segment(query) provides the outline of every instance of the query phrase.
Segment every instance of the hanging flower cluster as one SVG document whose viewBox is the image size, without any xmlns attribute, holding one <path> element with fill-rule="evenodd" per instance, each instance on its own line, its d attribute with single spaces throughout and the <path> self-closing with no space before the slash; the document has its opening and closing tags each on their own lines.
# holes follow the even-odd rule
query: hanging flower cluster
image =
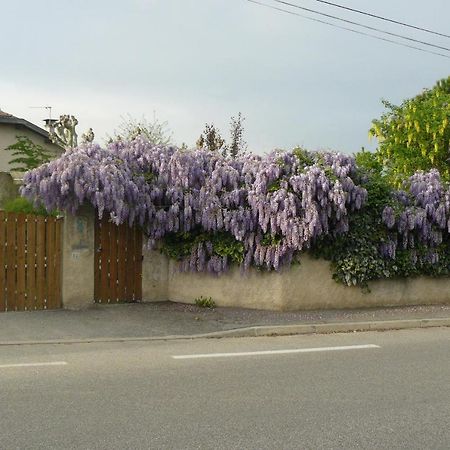
<svg viewBox="0 0 450 450">
<path fill-rule="evenodd" d="M 278 270 L 282 265 L 290 263 L 297 252 L 308 248 L 321 235 L 335 235 L 348 231 L 348 214 L 361 208 L 367 200 L 367 191 L 357 183 L 357 173 L 354 158 L 338 153 L 311 153 L 298 149 L 288 153 L 274 152 L 264 157 L 249 154 L 236 159 L 228 159 L 218 153 L 201 150 L 186 151 L 172 147 L 156 146 L 140 138 L 130 142 L 115 142 L 104 148 L 91 144 L 69 150 L 60 158 L 27 173 L 24 178 L 22 194 L 32 201 L 41 203 L 49 210 L 59 209 L 74 212 L 83 204 L 88 203 L 95 207 L 100 217 L 107 214 L 114 223 L 139 224 L 148 237 L 151 247 L 167 238 L 175 240 L 191 236 L 190 245 L 184 248 L 180 258 L 184 269 L 222 273 L 231 262 L 240 262 L 245 269 L 252 265 Z M 228 251 L 232 238 L 232 252 Z"/>
<path fill-rule="evenodd" d="M 428 172 L 418 172 L 412 176 L 406 186 L 406 190 L 394 192 L 395 201 L 394 206 L 386 206 L 383 211 L 383 221 L 390 231 L 388 241 L 381 245 L 381 251 L 384 257 L 395 259 L 397 249 L 409 250 L 414 263 L 422 264 L 429 263 L 434 264 L 439 261 L 439 248 L 450 232 L 450 187 L 442 182 L 438 171 L 434 169 Z"/>
</svg>

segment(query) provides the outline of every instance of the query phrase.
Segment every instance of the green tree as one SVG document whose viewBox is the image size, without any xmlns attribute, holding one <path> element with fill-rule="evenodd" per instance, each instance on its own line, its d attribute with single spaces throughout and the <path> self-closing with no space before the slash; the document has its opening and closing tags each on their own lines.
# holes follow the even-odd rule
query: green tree
<svg viewBox="0 0 450 450">
<path fill-rule="evenodd" d="M 239 111 L 237 118 L 233 117 L 231 119 L 230 126 L 230 130 L 231 140 L 230 144 L 227 148 L 228 154 L 231 158 L 235 158 L 245 153 L 247 145 L 243 138 L 244 129 L 242 124 L 244 119 Z"/>
<path fill-rule="evenodd" d="M 223 155 L 232 158 L 242 155 L 246 152 L 247 144 L 243 138 L 244 130 L 242 123 L 245 120 L 239 112 L 237 117 L 231 117 L 230 128 L 230 142 L 228 145 L 225 140 L 221 135 L 219 129 L 213 124 L 205 124 L 204 130 L 197 141 L 196 144 L 198 148 L 205 148 L 210 151 L 220 151 Z"/>
<path fill-rule="evenodd" d="M 363 146 L 361 151 L 354 154 L 355 160 L 357 165 L 362 171 L 371 173 L 372 174 L 380 174 L 381 176 L 383 170 L 383 166 L 378 157 L 376 153 L 368 151 L 367 152 Z"/>
<path fill-rule="evenodd" d="M 216 128 L 214 124 L 206 124 L 204 129 L 196 143 L 198 148 L 204 148 L 210 151 L 224 151 L 225 141 L 222 137 L 218 128 Z"/>
<path fill-rule="evenodd" d="M 377 138 L 379 144 L 376 154 L 378 159 L 382 164 L 387 177 L 396 185 L 400 185 L 403 180 L 418 170 L 429 170 L 436 167 L 444 178 L 450 179 L 450 77 L 440 81 L 431 89 L 427 89 L 415 97 L 406 100 L 399 106 L 394 105 L 387 101 L 382 101 L 387 110 L 379 119 L 373 121 L 369 134 Z"/>
<path fill-rule="evenodd" d="M 17 172 L 24 172 L 36 168 L 45 163 L 50 161 L 51 156 L 45 148 L 38 144 L 36 144 L 29 138 L 25 136 L 17 136 L 17 142 L 7 147 L 6 150 L 13 151 L 12 155 L 14 158 L 8 163 L 12 166 L 11 170 Z"/>
</svg>

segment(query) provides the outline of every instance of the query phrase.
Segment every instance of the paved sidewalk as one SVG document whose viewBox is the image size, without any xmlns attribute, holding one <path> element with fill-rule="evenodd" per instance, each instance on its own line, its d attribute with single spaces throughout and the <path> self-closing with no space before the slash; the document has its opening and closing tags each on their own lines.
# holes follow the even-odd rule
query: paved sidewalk
<svg viewBox="0 0 450 450">
<path fill-rule="evenodd" d="M 24 312 L 10 312 L 0 314 L 0 345 L 8 345 L 17 343 L 70 342 L 147 339 L 161 339 L 236 336 L 251 336 L 281 334 L 294 334 L 364 330 L 406 328 L 414 328 L 426 326 L 450 326 L 450 306 L 423 306 L 353 310 L 305 311 L 297 312 L 278 312 L 233 308 L 222 308 L 208 309 L 195 306 L 169 302 L 152 303 L 112 305 L 97 305 L 82 311 L 67 311 L 63 310 Z"/>
</svg>

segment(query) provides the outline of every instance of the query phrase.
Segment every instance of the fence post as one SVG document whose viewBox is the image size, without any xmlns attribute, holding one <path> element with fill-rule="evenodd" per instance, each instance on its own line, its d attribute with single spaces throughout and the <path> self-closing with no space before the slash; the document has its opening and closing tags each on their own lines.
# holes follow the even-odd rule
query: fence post
<svg viewBox="0 0 450 450">
<path fill-rule="evenodd" d="M 85 206 L 79 209 L 75 215 L 66 214 L 64 219 L 62 253 L 62 300 L 63 308 L 68 309 L 79 309 L 87 307 L 93 303 L 94 299 L 94 262 L 95 250 L 94 245 L 95 223 L 95 212 L 93 208 Z"/>
</svg>

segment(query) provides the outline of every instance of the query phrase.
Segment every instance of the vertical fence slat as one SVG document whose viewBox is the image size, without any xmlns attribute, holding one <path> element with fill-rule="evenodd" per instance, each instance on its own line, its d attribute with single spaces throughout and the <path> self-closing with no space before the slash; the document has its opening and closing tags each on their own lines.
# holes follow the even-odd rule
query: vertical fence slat
<svg viewBox="0 0 450 450">
<path fill-rule="evenodd" d="M 94 301 L 98 303 L 101 298 L 101 285 L 100 281 L 101 275 L 101 254 L 102 248 L 101 250 L 100 227 L 100 222 L 96 213 L 95 221 L 94 244 Z"/>
<path fill-rule="evenodd" d="M 6 232 L 5 213 L 2 211 L 0 211 L 0 312 L 5 311 L 6 307 L 6 294 L 5 290 L 6 284 L 5 268 L 6 262 L 6 254 L 5 252 L 6 248 L 5 243 L 6 245 L 6 238 L 5 234 Z"/>
<path fill-rule="evenodd" d="M 33 310 L 36 306 L 35 302 L 36 300 L 36 217 L 32 215 L 27 215 L 26 230 L 27 239 L 26 250 L 27 265 L 26 278 L 26 297 L 25 306 L 27 310 Z"/>
<path fill-rule="evenodd" d="M 46 225 L 44 217 L 38 217 L 37 220 L 36 249 L 36 262 L 37 266 L 36 277 L 36 309 L 43 309 L 47 307 L 46 300 L 46 268 L 45 266 L 46 262 L 45 258 L 46 234 Z"/>
<path fill-rule="evenodd" d="M 55 308 L 55 240 L 55 217 L 47 217 L 46 222 L 46 270 L 46 279 L 47 301 L 47 308 L 51 309 Z"/>
<path fill-rule="evenodd" d="M 110 222 L 109 227 L 110 234 L 109 232 L 110 241 L 109 239 L 110 251 L 109 255 L 110 265 L 110 302 L 118 302 L 117 291 L 117 280 L 118 276 L 117 271 L 117 247 L 118 231 L 118 227 L 114 224 Z"/>
<path fill-rule="evenodd" d="M 109 233 L 109 222 L 104 217 L 101 224 L 101 246 L 102 250 L 101 255 L 101 296 L 100 301 L 103 303 L 107 303 L 110 301 L 109 292 Z"/>
<path fill-rule="evenodd" d="M 126 297 L 126 238 L 127 224 L 122 224 L 118 230 L 118 243 L 119 241 L 118 250 L 118 297 L 119 301 L 125 301 Z"/>
<path fill-rule="evenodd" d="M 127 227 L 127 296 L 126 301 L 132 302 L 135 298 L 135 288 L 134 284 L 135 276 L 135 261 L 134 256 L 135 250 L 134 233 L 134 229 L 130 227 Z"/>
<path fill-rule="evenodd" d="M 135 289 L 134 287 L 135 292 L 135 296 L 134 301 L 142 301 L 142 244 L 143 246 L 142 239 L 142 233 L 140 229 L 134 226 L 135 242 Z"/>
<path fill-rule="evenodd" d="M 61 268 L 62 260 L 62 235 L 61 231 L 62 223 L 62 219 L 55 219 L 55 253 L 54 268 L 55 290 L 55 301 L 54 308 L 60 308 L 62 305 L 62 296 L 61 292 L 62 276 Z"/>
<path fill-rule="evenodd" d="M 124 229 L 124 240 L 123 244 L 125 249 L 124 263 L 125 269 L 124 273 L 125 283 L 124 295 L 122 301 L 132 301 L 132 290 L 130 287 L 130 274 L 132 270 L 130 259 L 130 248 L 129 239 L 130 229 L 127 225 Z"/>
<path fill-rule="evenodd" d="M 25 308 L 26 278 L 26 255 L 25 251 L 26 239 L 26 216 L 23 214 L 17 214 L 16 219 L 16 237 L 17 241 L 16 258 L 16 302 L 15 309 L 22 312 Z"/>
<path fill-rule="evenodd" d="M 16 300 L 16 230 L 16 215 L 11 213 L 7 217 L 6 231 L 7 241 L 7 279 L 6 283 L 7 289 L 7 296 L 6 309 L 10 311 L 15 310 Z"/>
</svg>

